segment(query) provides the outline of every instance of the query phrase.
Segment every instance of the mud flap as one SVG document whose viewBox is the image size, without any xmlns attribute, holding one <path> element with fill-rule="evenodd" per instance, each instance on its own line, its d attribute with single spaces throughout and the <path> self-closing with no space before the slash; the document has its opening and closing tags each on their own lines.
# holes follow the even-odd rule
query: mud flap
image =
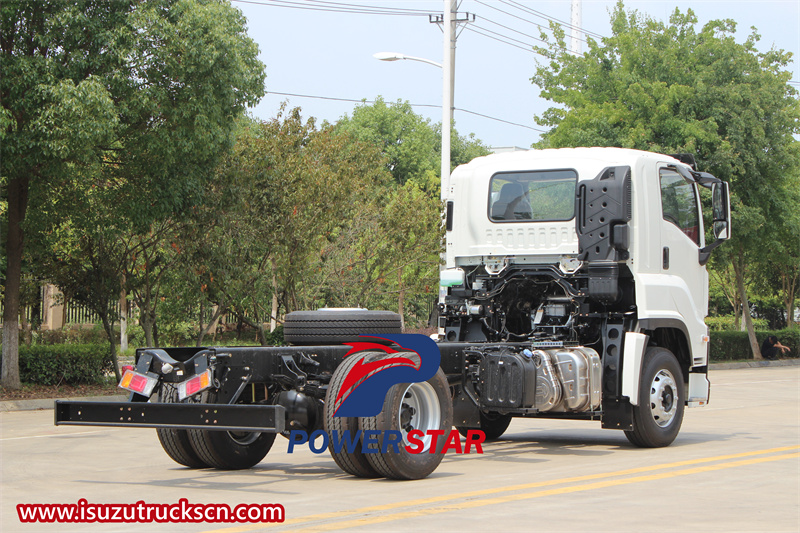
<svg viewBox="0 0 800 533">
<path fill-rule="evenodd" d="M 619 401 L 613 401 L 603 402 L 602 407 L 603 412 L 602 417 L 602 428 L 606 429 L 629 430 L 633 430 L 633 411 L 632 406 L 629 401 L 626 399 Z"/>
</svg>

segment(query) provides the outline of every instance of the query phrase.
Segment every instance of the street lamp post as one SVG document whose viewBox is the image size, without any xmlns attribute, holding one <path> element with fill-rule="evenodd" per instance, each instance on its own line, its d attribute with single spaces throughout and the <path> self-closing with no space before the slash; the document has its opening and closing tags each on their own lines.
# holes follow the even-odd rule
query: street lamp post
<svg viewBox="0 0 800 533">
<path fill-rule="evenodd" d="M 451 125 L 453 116 L 454 96 L 453 85 L 454 55 L 455 49 L 453 40 L 451 50 L 450 46 L 451 42 L 446 36 L 445 40 L 447 52 L 445 56 L 445 65 L 423 58 L 392 52 L 380 52 L 373 55 L 376 59 L 384 61 L 411 60 L 426 63 L 443 69 L 443 85 L 442 142 L 441 165 L 441 199 L 446 199 L 449 191 L 451 140 Z M 450 27 L 446 19 L 445 28 Z"/>
<path fill-rule="evenodd" d="M 380 60 L 386 61 L 409 60 L 423 62 L 437 67 L 442 68 L 442 64 L 438 63 L 434 61 L 423 58 L 413 56 L 409 56 L 404 54 L 392 52 L 381 52 L 373 54 L 373 57 Z"/>
</svg>

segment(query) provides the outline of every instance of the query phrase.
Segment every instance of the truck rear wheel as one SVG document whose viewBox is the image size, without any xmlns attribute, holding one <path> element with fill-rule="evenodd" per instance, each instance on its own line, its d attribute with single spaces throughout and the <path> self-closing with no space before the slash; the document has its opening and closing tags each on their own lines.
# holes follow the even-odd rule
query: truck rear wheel
<svg viewBox="0 0 800 533">
<path fill-rule="evenodd" d="M 360 340 L 359 334 L 374 335 L 403 333 L 400 316 L 396 313 L 388 311 L 371 311 L 363 309 L 326 309 L 314 311 L 296 311 L 286 315 L 284 325 L 284 338 L 286 342 L 296 345 L 313 345 L 338 344 Z"/>
<path fill-rule="evenodd" d="M 670 350 L 660 347 L 651 347 L 646 351 L 640 387 L 639 405 L 633 407 L 633 430 L 624 432 L 631 444 L 640 447 L 664 447 L 672 443 L 677 436 L 681 426 L 684 411 L 685 393 L 685 386 L 681 369 L 676 358 Z"/>
<path fill-rule="evenodd" d="M 354 417 L 335 417 L 335 399 L 338 395 L 344 380 L 351 368 L 366 356 L 369 351 L 362 354 L 354 354 L 345 358 L 333 373 L 326 395 L 324 406 L 324 428 L 329 436 L 329 451 L 336 464 L 347 473 L 362 478 L 371 478 L 380 477 L 379 473 L 373 468 L 362 451 L 362 441 L 360 436 L 351 454 L 344 445 L 339 452 L 335 451 L 331 435 L 336 432 L 340 440 L 346 435 L 355 436 L 359 428 L 358 419 Z"/>
<path fill-rule="evenodd" d="M 456 427 L 462 436 L 466 437 L 469 430 L 480 430 L 484 432 L 486 441 L 497 440 L 503 435 L 509 426 L 512 418 L 510 415 L 495 413 L 487 413 L 480 412 L 480 418 L 479 427 L 475 428 L 462 427 Z"/>
<path fill-rule="evenodd" d="M 397 384 L 390 388 L 385 398 L 382 410 L 377 416 L 359 418 L 359 424 L 362 431 L 378 431 L 376 443 L 368 446 L 376 452 L 366 455 L 368 462 L 383 476 L 393 479 L 422 479 L 431 474 L 438 466 L 443 458 L 442 450 L 453 422 L 452 406 L 448 382 L 441 368 L 432 378 L 425 382 Z M 425 435 L 419 439 L 424 443 L 420 453 L 411 453 L 405 446 L 415 446 L 414 442 L 409 442 L 408 435 L 411 430 L 420 430 Z M 388 436 L 387 431 L 400 431 L 402 439 L 395 452 L 392 446 L 384 442 Z M 440 431 L 440 437 L 434 441 L 433 436 L 426 434 L 430 430 Z"/>
<path fill-rule="evenodd" d="M 188 430 L 174 429 L 165 428 L 156 430 L 158 438 L 162 447 L 169 457 L 179 464 L 192 468 L 205 468 L 209 466 L 200 457 L 191 445 L 191 441 Z M 177 389 L 171 384 L 163 383 L 156 400 L 161 403 L 179 403 Z"/>
<path fill-rule="evenodd" d="M 236 470 L 250 468 L 260 462 L 267 454 L 271 448 L 276 437 L 276 433 L 256 432 L 239 432 L 220 430 L 187 430 L 190 437 L 192 447 L 202 461 L 211 467 L 224 470 Z M 208 392 L 203 395 L 205 401 L 202 403 L 214 404 L 216 399 L 216 392 Z"/>
</svg>

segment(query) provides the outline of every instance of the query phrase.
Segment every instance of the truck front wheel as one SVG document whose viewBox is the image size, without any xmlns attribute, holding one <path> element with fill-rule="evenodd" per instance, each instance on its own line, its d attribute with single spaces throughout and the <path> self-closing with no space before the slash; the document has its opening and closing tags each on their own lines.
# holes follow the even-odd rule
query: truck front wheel
<svg viewBox="0 0 800 533">
<path fill-rule="evenodd" d="M 644 364 L 640 386 L 639 405 L 633 407 L 633 430 L 625 431 L 625 435 L 631 443 L 639 447 L 662 447 L 670 445 L 676 438 L 681 427 L 684 410 L 685 394 L 685 386 L 681 369 L 675 356 L 670 350 L 660 347 L 650 347 L 645 354 Z"/>
<path fill-rule="evenodd" d="M 505 432 L 509 426 L 512 418 L 511 415 L 496 413 L 486 413 L 480 412 L 479 428 L 471 428 L 460 426 L 456 426 L 462 436 L 466 437 L 470 430 L 478 429 L 484 432 L 486 441 L 498 440 Z"/>
</svg>

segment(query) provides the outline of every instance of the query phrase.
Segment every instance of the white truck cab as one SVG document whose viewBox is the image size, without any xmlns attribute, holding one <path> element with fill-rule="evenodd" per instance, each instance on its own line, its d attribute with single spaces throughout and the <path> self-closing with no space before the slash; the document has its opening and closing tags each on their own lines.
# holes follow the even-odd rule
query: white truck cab
<svg viewBox="0 0 800 533">
<path fill-rule="evenodd" d="M 454 170 L 447 189 L 446 269 L 441 273 L 439 335 L 441 342 L 467 342 L 485 346 L 501 344 L 525 346 L 536 366 L 537 393 L 533 405 L 482 403 L 481 391 L 466 391 L 477 398 L 483 420 L 488 417 L 588 414 L 602 418 L 604 426 L 625 429 L 630 439 L 640 445 L 666 445 L 677 435 L 684 405 L 704 405 L 708 400 L 708 332 L 703 319 L 707 315 L 708 278 L 705 266 L 711 250 L 731 235 L 727 184 L 708 174 L 695 171 L 692 159 L 619 148 L 576 148 L 512 152 L 481 157 Z M 706 245 L 699 186 L 713 189 L 715 241 Z M 570 408 L 565 394 L 572 386 L 581 396 L 601 398 L 578 409 Z M 573 377 L 565 369 L 576 360 L 588 369 L 583 376 Z M 476 372 L 472 388 L 486 388 L 486 379 Z M 475 357 L 479 369 L 488 355 Z"/>
</svg>

